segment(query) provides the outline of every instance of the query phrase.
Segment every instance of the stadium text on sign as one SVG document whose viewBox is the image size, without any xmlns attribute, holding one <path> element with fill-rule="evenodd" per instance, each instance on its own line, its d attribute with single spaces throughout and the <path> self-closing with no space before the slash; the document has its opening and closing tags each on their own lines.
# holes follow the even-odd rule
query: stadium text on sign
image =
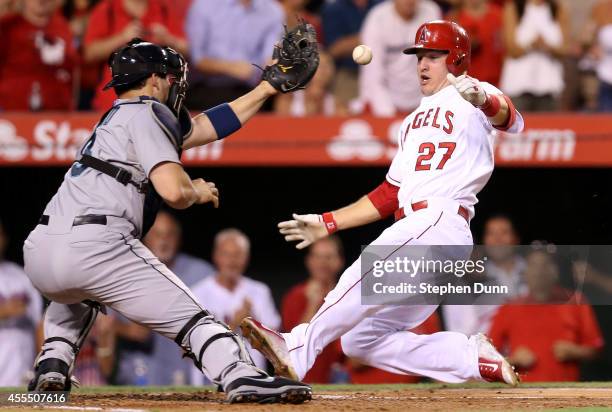
<svg viewBox="0 0 612 412">
<path fill-rule="evenodd" d="M 216 142 L 210 145 L 187 151 L 183 154 L 183 161 L 188 165 L 259 166 L 387 166 L 395 154 L 397 134 L 402 119 L 365 117 L 353 118 L 328 117 L 306 118 L 289 118 L 274 116 L 258 116 L 250 122 L 249 127 L 241 130 L 230 140 Z M 612 166 L 612 140 L 609 133 L 612 128 L 612 118 L 604 115 L 531 115 L 525 117 L 527 127 L 524 133 L 517 135 L 496 133 L 496 162 L 497 166 L 522 167 L 538 166 L 555 167 Z M 98 115 L 77 113 L 59 114 L 5 113 L 0 121 L 0 166 L 15 165 L 66 165 L 72 162 L 80 145 L 92 133 L 90 128 L 98 119 Z"/>
</svg>

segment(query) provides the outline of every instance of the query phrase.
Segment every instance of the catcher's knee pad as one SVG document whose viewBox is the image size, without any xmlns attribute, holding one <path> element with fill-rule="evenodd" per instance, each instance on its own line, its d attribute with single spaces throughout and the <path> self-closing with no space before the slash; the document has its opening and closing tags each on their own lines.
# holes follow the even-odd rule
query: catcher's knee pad
<svg viewBox="0 0 612 412">
<path fill-rule="evenodd" d="M 213 382 L 219 383 L 225 375 L 235 368 L 237 363 L 241 362 L 253 366 L 253 362 L 243 342 L 242 338 L 233 332 L 223 323 L 214 319 L 210 313 L 203 311 L 194 316 L 181 330 L 174 341 L 186 351 L 186 356 L 192 358 L 196 366 Z"/>
</svg>

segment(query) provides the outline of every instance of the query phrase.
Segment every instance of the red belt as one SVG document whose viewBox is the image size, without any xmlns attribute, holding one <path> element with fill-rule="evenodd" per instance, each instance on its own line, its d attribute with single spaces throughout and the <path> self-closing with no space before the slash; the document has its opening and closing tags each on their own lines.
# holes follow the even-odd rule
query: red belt
<svg viewBox="0 0 612 412">
<path fill-rule="evenodd" d="M 428 208 L 428 200 L 424 200 L 411 204 L 412 211 L 416 212 L 419 210 Z M 466 207 L 460 205 L 458 209 L 457 213 L 462 217 L 469 223 L 469 213 Z M 403 207 L 396 210 L 394 214 L 395 220 L 396 221 L 403 219 L 406 215 Z"/>
</svg>

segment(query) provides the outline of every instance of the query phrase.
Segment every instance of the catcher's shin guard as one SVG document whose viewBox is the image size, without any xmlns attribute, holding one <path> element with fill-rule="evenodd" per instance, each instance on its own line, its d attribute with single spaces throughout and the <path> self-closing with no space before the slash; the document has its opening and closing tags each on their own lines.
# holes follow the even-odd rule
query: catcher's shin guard
<svg viewBox="0 0 612 412">
<path fill-rule="evenodd" d="M 203 311 L 194 316 L 179 332 L 175 340 L 185 351 L 187 356 L 191 358 L 196 366 L 214 383 L 224 388 L 226 383 L 230 382 L 238 377 L 250 375 L 256 375 L 260 372 L 255 366 L 243 342 L 242 338 L 234 333 L 223 323 L 214 319 L 210 313 Z"/>
<path fill-rule="evenodd" d="M 94 324 L 101 307 L 97 302 L 89 301 L 84 301 L 82 304 L 87 306 L 82 316 L 76 324 L 80 325 L 80 329 L 70 330 L 71 334 L 70 339 L 59 336 L 52 336 L 47 338 L 43 343 L 42 348 L 35 361 L 35 375 L 28 385 L 28 391 L 70 391 L 73 384 L 78 382 L 71 375 L 74 366 L 74 362 L 87 336 Z"/>
</svg>

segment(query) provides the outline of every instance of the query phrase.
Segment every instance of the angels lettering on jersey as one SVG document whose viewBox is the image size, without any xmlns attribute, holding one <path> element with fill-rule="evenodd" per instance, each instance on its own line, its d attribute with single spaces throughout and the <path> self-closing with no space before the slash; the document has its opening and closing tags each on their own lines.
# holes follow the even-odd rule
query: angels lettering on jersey
<svg viewBox="0 0 612 412">
<path fill-rule="evenodd" d="M 401 207 L 423 200 L 434 198 L 442 198 L 455 200 L 467 208 L 471 218 L 474 214 L 473 206 L 477 203 L 476 195 L 482 189 L 489 179 L 494 167 L 493 127 L 482 111 L 463 99 L 453 86 L 449 85 L 432 96 L 423 97 L 418 108 L 403 121 L 398 137 L 398 150 L 387 175 L 387 180 L 400 188 L 398 195 L 399 203 Z M 519 114 L 516 123 L 509 132 L 522 131 L 523 121 Z M 487 83 L 482 83 L 487 93 L 502 94 L 499 90 Z"/>
</svg>

